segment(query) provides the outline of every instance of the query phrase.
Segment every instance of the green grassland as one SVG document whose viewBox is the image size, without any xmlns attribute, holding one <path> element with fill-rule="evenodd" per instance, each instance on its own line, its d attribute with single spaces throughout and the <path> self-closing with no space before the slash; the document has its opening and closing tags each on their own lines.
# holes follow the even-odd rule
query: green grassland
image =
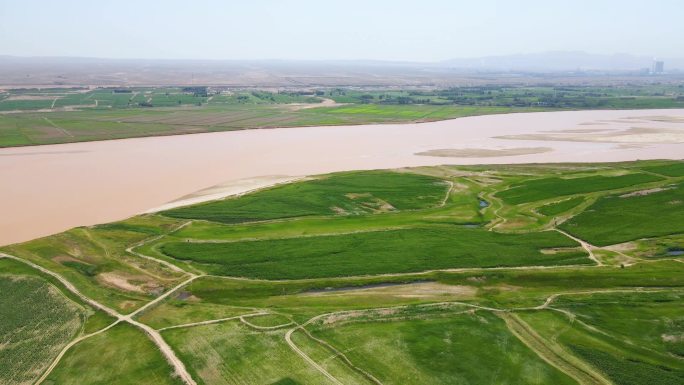
<svg viewBox="0 0 684 385">
<path fill-rule="evenodd" d="M 684 376 L 684 321 L 681 310 L 684 296 L 684 230 L 681 226 L 681 161 L 643 161 L 612 164 L 558 164 L 424 167 L 396 170 L 339 173 L 310 178 L 240 196 L 91 227 L 84 227 L 26 243 L 1 247 L 0 251 L 39 265 L 65 278 L 83 294 L 125 315 L 159 299 L 132 316 L 134 320 L 158 330 L 198 384 L 551 384 L 680 384 Z M 25 363 L 27 383 L 35 380 L 69 340 L 110 326 L 115 319 L 92 310 L 56 279 L 15 260 L 0 257 L 0 290 L 16 292 L 0 310 L 22 308 L 21 317 L 0 317 L 0 330 L 43 331 L 39 340 L 52 346 Z M 151 339 L 123 316 L 117 325 L 72 345 L 48 375 L 45 384 L 182 383 Z M 57 340 L 42 319 L 56 316 L 57 306 L 39 305 L 56 298 L 83 310 L 75 313 L 77 329 Z M 0 343 L 0 365 L 11 361 L 15 372 L 22 370 L 5 354 L 5 336 Z M 43 289 L 4 286 L 26 281 L 28 277 Z M 577 241 L 558 229 L 591 244 L 594 261 Z M 61 297 L 42 296 L 45 287 L 54 289 Z M 268 106 L 267 95 L 252 95 L 242 101 L 260 98 Z M 37 309 L 25 304 L 40 294 Z M 40 320 L 27 315 L 44 314 Z"/>
<path fill-rule="evenodd" d="M 313 329 L 313 334 L 329 342 L 347 353 L 352 363 L 373 374 L 384 384 L 405 384 L 410 383 L 433 384 L 461 384 L 465 383 L 490 384 L 575 384 L 573 380 L 543 361 L 511 334 L 502 321 L 490 313 L 477 313 L 429 319 L 401 320 L 394 322 L 374 322 L 352 323 Z"/>
<path fill-rule="evenodd" d="M 195 133 L 259 128 L 386 123 L 423 122 L 479 115 L 541 111 L 589 109 L 684 108 L 681 86 L 645 84 L 609 88 L 592 86 L 576 87 L 553 87 L 489 86 L 426 90 L 380 90 L 331 89 L 271 92 L 260 90 L 229 90 L 195 87 L 64 89 L 17 89 L 0 92 L 0 147 L 5 147 Z M 331 99 L 343 105 L 316 107 L 324 98 Z M 302 103 L 315 108 L 301 108 Z"/>
<path fill-rule="evenodd" d="M 561 228 L 592 243 L 602 246 L 624 242 L 642 238 L 661 236 L 684 232 L 684 222 L 681 221 L 682 207 L 684 207 L 684 184 L 666 185 L 661 191 L 652 190 L 643 192 L 646 195 L 612 195 L 602 197 L 577 216 L 562 224 Z"/>
<path fill-rule="evenodd" d="M 555 308 L 567 310 L 576 315 L 579 320 L 599 330 L 609 331 L 617 337 L 633 345 L 651 349 L 663 354 L 684 357 L 684 339 L 678 338 L 684 334 L 684 314 L 681 310 L 684 305 L 684 292 L 672 291 L 659 291 L 650 293 L 602 293 L 574 296 L 561 296 L 554 304 Z"/>
<path fill-rule="evenodd" d="M 496 195 L 510 204 L 516 204 L 525 203 L 547 199 L 555 197 L 609 190 L 622 188 L 645 183 L 658 181 L 663 179 L 653 175 L 641 173 L 634 173 L 617 176 L 601 176 L 603 175 L 573 178 L 549 178 L 535 179 L 514 185 Z"/>
<path fill-rule="evenodd" d="M 202 219 L 225 223 L 236 223 L 307 216 L 326 215 L 356 215 L 384 211 L 420 209 L 439 204 L 447 192 L 449 186 L 440 179 L 414 174 L 403 174 L 383 172 L 357 172 L 336 175 L 319 179 L 286 185 L 261 191 L 247 196 L 242 199 L 229 199 L 167 211 L 164 215 L 177 218 Z"/>
<path fill-rule="evenodd" d="M 167 218 L 158 218 L 136 218 L 117 224 L 72 229 L 67 232 L 21 244 L 8 246 L 5 251 L 28 260 L 66 277 L 81 291 L 107 305 L 127 313 L 179 282 L 181 276 L 156 262 L 142 259 L 125 252 L 126 247 L 169 230 L 175 223 Z M 126 283 L 127 289 L 123 290 L 122 282 Z"/>
<path fill-rule="evenodd" d="M 286 239 L 217 243 L 195 243 L 181 242 L 164 244 L 161 250 L 167 255 L 178 259 L 195 261 L 212 274 L 268 279 L 292 279 L 416 272 L 428 270 L 471 267 L 533 266 L 546 265 L 560 265 L 589 263 L 585 253 L 575 250 L 544 254 L 541 249 L 574 248 L 579 244 L 556 232 L 546 232 L 531 234 L 497 234 L 479 229 L 432 227 Z"/>
<path fill-rule="evenodd" d="M 173 376 L 172 370 L 154 345 L 142 332 L 130 325 L 120 324 L 105 332 L 92 337 L 76 345 L 73 349 L 69 350 L 55 369 L 46 379 L 45 384 L 138 384 L 184 384 L 181 380 Z"/>
<path fill-rule="evenodd" d="M 603 373 L 616 384 L 624 385 L 659 384 L 680 384 L 684 379 L 684 364 L 680 359 L 650 350 L 638 345 L 631 345 L 612 333 L 604 334 L 577 322 L 571 322 L 564 315 L 552 312 L 523 313 L 522 318 L 539 333 L 547 338 L 551 336 L 567 351 L 572 353 Z"/>
<path fill-rule="evenodd" d="M 673 177 L 679 177 L 684 176 L 684 163 L 677 163 L 673 164 L 668 164 L 655 166 L 651 166 L 642 168 L 645 172 L 646 171 L 659 174 L 666 176 Z"/>
<path fill-rule="evenodd" d="M 584 202 L 584 197 L 576 197 L 552 203 L 542 206 L 538 210 L 538 212 L 546 216 L 550 216 L 552 217 L 565 212 L 575 207 Z"/>
<path fill-rule="evenodd" d="M 201 384 L 274 384 L 287 379 L 298 384 L 329 384 L 329 381 L 314 369 L 309 366 L 293 351 L 286 344 L 283 337 L 284 331 L 261 332 L 255 331 L 235 321 L 225 323 L 191 328 L 172 329 L 164 332 L 164 336 L 174 348 L 178 349 L 180 355 L 187 362 Z"/>
<path fill-rule="evenodd" d="M 0 320 L 0 342 L 0 368 L 0 383 L 7 384 L 29 382 L 41 375 L 46 368 L 46 363 L 53 359 L 64 346 L 79 333 L 86 316 L 85 309 L 66 298 L 55 288 L 43 280 L 32 277 L 10 277 L 0 274 Z"/>
</svg>

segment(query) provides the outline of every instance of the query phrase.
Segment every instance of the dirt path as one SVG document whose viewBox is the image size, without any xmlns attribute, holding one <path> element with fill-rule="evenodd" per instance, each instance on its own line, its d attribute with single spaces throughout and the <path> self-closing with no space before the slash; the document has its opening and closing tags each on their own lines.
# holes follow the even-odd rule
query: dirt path
<svg viewBox="0 0 684 385">
<path fill-rule="evenodd" d="M 444 207 L 446 204 L 451 195 L 452 191 L 454 187 L 454 182 L 450 180 L 446 180 L 447 184 L 448 182 L 449 187 L 445 195 L 445 196 L 441 202 L 438 207 Z"/>
<path fill-rule="evenodd" d="M 345 364 L 353 370 L 360 374 L 370 381 L 378 385 L 383 385 L 381 381 L 374 376 L 368 372 L 357 366 L 353 364 L 343 352 L 337 349 L 333 346 L 327 342 L 312 335 L 307 329 L 303 328 L 303 331 L 308 337 L 322 345 L 331 351 L 335 356 L 340 358 Z"/>
<path fill-rule="evenodd" d="M 178 231 L 192 223 L 192 221 L 187 221 L 178 226 L 174 228 L 170 231 L 164 234 L 145 239 L 125 249 L 127 252 L 138 257 L 154 261 L 163 265 L 176 272 L 183 273 L 187 273 L 186 271 L 180 268 L 174 264 L 164 260 L 156 258 L 134 251 L 135 248 L 139 247 L 144 245 L 158 240 L 168 235 Z"/>
<path fill-rule="evenodd" d="M 596 247 L 592 245 L 585 241 L 573 236 L 568 233 L 557 228 L 554 228 L 554 230 L 579 243 L 585 250 L 589 255 L 589 258 L 595 262 L 597 266 L 603 266 L 604 264 L 594 255 L 593 251 Z"/>
<path fill-rule="evenodd" d="M 292 340 L 291 335 L 299 329 L 303 329 L 307 325 L 327 315 L 332 313 L 327 314 L 323 314 L 312 318 L 303 324 L 295 327 L 289 330 L 285 335 L 285 340 L 292 350 L 298 354 L 308 363 L 332 382 L 337 385 L 344 385 L 321 366 L 317 363 L 297 346 Z"/>
<path fill-rule="evenodd" d="M 348 310 L 321 314 L 313 317 L 304 323 L 296 326 L 288 331 L 285 336 L 285 340 L 289 346 L 313 367 L 324 375 L 336 384 L 341 385 L 340 382 L 312 359 L 293 342 L 291 336 L 296 330 L 301 330 L 308 335 L 307 326 L 323 318 L 335 315 L 346 314 L 353 314 L 367 312 L 375 312 L 384 310 L 399 309 L 409 307 L 405 305 L 400 306 L 377 308 L 373 308 L 361 310 Z M 456 301 L 432 303 L 423 306 L 428 307 L 448 305 L 456 304 L 480 310 L 484 310 L 496 312 L 505 312 L 506 310 Z M 369 376 L 368 379 L 374 382 L 379 383 L 377 379 L 368 373 L 350 363 L 348 364 L 353 370 L 357 371 L 365 376 Z M 342 361 L 349 361 L 346 357 Z M 330 344 L 325 343 L 326 346 Z"/>
<path fill-rule="evenodd" d="M 667 291 L 666 289 L 660 288 L 635 287 L 631 289 L 607 289 L 591 290 L 570 292 L 556 293 L 549 296 L 542 305 L 540 305 L 534 308 L 536 310 L 540 310 L 547 309 L 559 296 L 578 295 L 600 294 L 602 293 L 633 293 L 656 292 L 660 292 Z"/>
<path fill-rule="evenodd" d="M 509 330 L 522 342 L 536 353 L 541 358 L 549 364 L 555 367 L 577 381 L 580 385 L 612 385 L 612 383 L 599 372 L 581 360 L 572 355 L 556 343 L 551 343 L 539 335 L 526 323 L 516 315 L 512 313 L 506 312 L 498 314 L 505 322 Z"/>
<path fill-rule="evenodd" d="M 198 326 L 208 325 L 238 319 L 242 320 L 242 317 L 251 316 L 265 315 L 270 313 L 264 312 L 258 312 L 256 313 L 251 313 L 244 315 L 235 316 L 217 319 L 208 320 L 171 326 L 158 329 L 159 332 L 166 330 L 180 328 L 184 328 Z"/>
<path fill-rule="evenodd" d="M 121 321 L 117 320 L 111 324 L 99 330 L 89 334 L 81 336 L 73 340 L 62 349 L 58 355 L 52 362 L 49 367 L 45 370 L 43 374 L 34 384 L 39 385 L 45 380 L 54 369 L 60 361 L 64 355 L 70 348 L 84 340 L 102 333 L 117 325 Z"/>
<path fill-rule="evenodd" d="M 251 314 L 243 315 L 238 317 L 241 322 L 245 325 L 253 329 L 263 331 L 275 330 L 283 328 L 295 324 L 295 322 L 293 321 L 283 324 L 272 326 L 260 326 L 253 324 L 246 320 L 246 318 L 261 315 L 265 315 L 270 313 L 264 313 L 260 314 Z"/>
<path fill-rule="evenodd" d="M 8 258 L 25 264 L 33 268 L 53 277 L 63 284 L 65 288 L 93 307 L 103 311 L 117 319 L 115 323 L 122 322 L 127 322 L 140 328 L 147 333 L 152 340 L 158 347 L 169 363 L 174 369 L 177 375 L 188 385 L 197 385 L 185 367 L 182 361 L 176 356 L 174 352 L 157 331 L 147 325 L 133 319 L 132 317 L 167 297 L 179 288 L 195 279 L 201 277 L 197 275 L 193 275 L 187 280 L 176 286 L 134 312 L 127 315 L 123 315 L 112 309 L 84 295 L 74 286 L 67 280 L 60 275 L 34 263 L 19 257 L 0 252 L 0 258 Z M 44 374 L 46 378 L 59 361 L 55 361 L 51 366 L 51 369 Z M 63 357 L 63 352 L 59 357 Z"/>
<path fill-rule="evenodd" d="M 537 266 L 522 266 L 500 267 L 471 267 L 457 268 L 437 269 L 403 273 L 390 273 L 366 275 L 357 275 L 352 278 L 361 278 L 365 277 L 382 278 L 402 277 L 413 276 L 427 275 L 438 272 L 457 273 L 479 272 L 492 271 L 521 270 L 545 270 L 556 269 L 560 270 L 575 269 L 589 269 L 597 266 L 594 265 L 579 264 L 581 265 L 567 265 L 549 266 L 545 265 Z M 307 278 L 286 280 L 282 279 L 266 279 L 252 278 L 233 276 L 226 276 L 207 274 L 203 276 L 207 277 L 243 281 L 262 282 L 305 282 L 318 280 L 315 278 Z"/>
<path fill-rule="evenodd" d="M 295 328 L 288 331 L 285 336 L 285 339 L 289 346 L 298 354 L 308 363 L 327 378 L 332 382 L 337 385 L 343 385 L 342 383 L 329 373 L 325 369 L 319 365 L 304 352 L 291 341 L 291 334 L 298 329 Z"/>
<path fill-rule="evenodd" d="M 46 117 L 43 118 L 43 119 L 65 136 L 74 137 L 74 135 L 62 128 L 57 125 L 49 119 Z"/>
</svg>

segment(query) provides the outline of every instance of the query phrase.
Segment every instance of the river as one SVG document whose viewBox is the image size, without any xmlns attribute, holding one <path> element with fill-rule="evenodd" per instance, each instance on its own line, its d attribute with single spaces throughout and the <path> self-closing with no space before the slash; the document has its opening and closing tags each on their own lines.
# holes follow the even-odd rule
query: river
<svg viewBox="0 0 684 385">
<path fill-rule="evenodd" d="M 633 110 L 629 111 L 584 111 L 527 113 L 470 117 L 432 123 L 287 128 L 252 130 L 0 149 L 0 245 L 24 241 L 66 230 L 72 227 L 119 220 L 160 206 L 203 189 L 209 197 L 244 191 L 301 176 L 345 170 L 388 168 L 425 165 L 502 163 L 622 161 L 640 159 L 680 159 L 684 157 L 684 110 Z M 445 150 L 456 157 L 422 156 L 415 153 Z"/>
</svg>

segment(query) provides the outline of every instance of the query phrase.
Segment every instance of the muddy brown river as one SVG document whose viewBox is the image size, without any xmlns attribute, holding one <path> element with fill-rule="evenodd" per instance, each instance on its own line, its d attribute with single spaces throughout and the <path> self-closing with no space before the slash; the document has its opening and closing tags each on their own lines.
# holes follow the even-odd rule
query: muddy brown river
<svg viewBox="0 0 684 385">
<path fill-rule="evenodd" d="M 640 159 L 684 159 L 684 110 L 590 111 L 530 113 L 471 117 L 433 123 L 290 128 L 253 130 L 0 149 L 0 245 L 23 241 L 63 231 L 72 227 L 114 221 L 156 208 L 178 205 L 172 201 L 194 202 L 249 190 L 300 176 L 346 170 L 388 168 L 407 166 L 450 164 L 622 161 Z"/>
</svg>

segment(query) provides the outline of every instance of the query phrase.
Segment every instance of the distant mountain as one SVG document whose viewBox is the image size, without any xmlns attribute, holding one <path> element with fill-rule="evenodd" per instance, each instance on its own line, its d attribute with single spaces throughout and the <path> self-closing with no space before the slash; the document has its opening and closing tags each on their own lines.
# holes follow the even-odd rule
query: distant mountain
<svg viewBox="0 0 684 385">
<path fill-rule="evenodd" d="M 442 62 L 413 62 L 362 60 L 201 60 L 123 59 L 72 57 L 21 57 L 0 55 L 0 86 L 16 87 L 39 86 L 144 86 L 167 85 L 215 85 L 237 87 L 325 87 L 352 86 L 362 87 L 387 86 L 434 86 L 445 87 L 462 85 L 518 83 L 532 84 L 553 78 L 560 82 L 577 82 L 589 76 L 595 83 L 599 76 L 613 82 L 617 77 L 626 76 L 631 80 L 645 74 L 639 70 L 652 67 L 653 58 L 623 54 L 599 55 L 580 52 L 549 52 L 543 53 L 447 60 Z M 684 77 L 684 59 L 665 59 L 665 71 L 676 78 Z M 657 78 L 645 77 L 649 82 Z"/>
<path fill-rule="evenodd" d="M 584 52 L 566 51 L 551 52 L 470 58 L 454 59 L 442 62 L 441 64 L 455 69 L 472 70 L 503 71 L 522 71 L 545 72 L 572 71 L 634 71 L 645 68 L 651 68 L 654 58 L 645 56 L 639 56 L 627 54 L 592 54 Z M 666 70 L 684 70 L 684 58 L 657 58 L 664 61 Z"/>
</svg>

